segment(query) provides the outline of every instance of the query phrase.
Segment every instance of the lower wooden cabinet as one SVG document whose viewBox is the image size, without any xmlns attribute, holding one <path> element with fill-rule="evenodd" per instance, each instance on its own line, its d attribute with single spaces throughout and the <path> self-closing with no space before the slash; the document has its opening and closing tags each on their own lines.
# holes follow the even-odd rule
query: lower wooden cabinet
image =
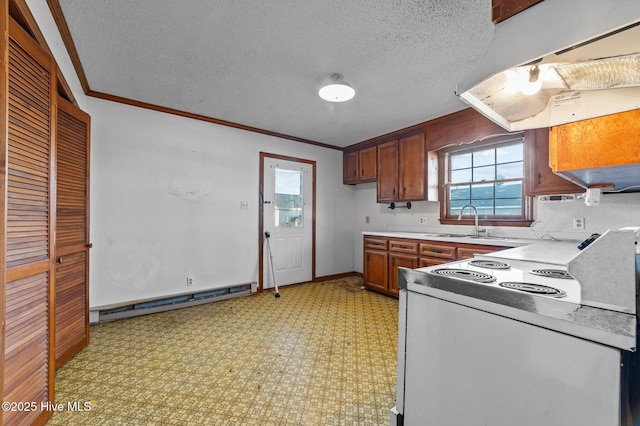
<svg viewBox="0 0 640 426">
<path fill-rule="evenodd" d="M 395 295 L 399 295 L 398 280 L 398 268 L 401 267 L 412 269 L 416 269 L 420 263 L 417 255 L 400 254 L 390 253 L 389 258 L 389 279 L 388 292 Z"/>
<path fill-rule="evenodd" d="M 475 254 L 482 254 L 489 253 L 505 249 L 510 247 L 489 246 L 477 245 L 467 245 L 464 247 L 459 247 L 458 250 L 457 259 L 461 260 L 473 258 Z"/>
<path fill-rule="evenodd" d="M 370 250 L 365 249 L 364 254 L 364 281 L 367 286 L 372 289 L 385 292 L 388 291 L 388 254 L 386 251 Z"/>
<path fill-rule="evenodd" d="M 398 283 L 398 268 L 402 267 L 413 269 L 432 266 L 470 258 L 475 254 L 488 253 L 508 248 L 503 246 L 492 246 L 424 240 L 417 240 L 398 238 L 390 238 L 375 236 L 364 236 L 363 268 L 364 284 L 369 289 L 391 295 L 398 296 L 399 292 Z"/>
</svg>

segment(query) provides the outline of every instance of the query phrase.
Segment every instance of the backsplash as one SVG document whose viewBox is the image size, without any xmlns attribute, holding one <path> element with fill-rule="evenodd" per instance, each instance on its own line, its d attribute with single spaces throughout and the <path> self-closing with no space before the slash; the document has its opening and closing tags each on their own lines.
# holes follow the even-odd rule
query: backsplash
<svg viewBox="0 0 640 426">
<path fill-rule="evenodd" d="M 640 193 L 628 194 L 603 194 L 600 207 L 586 206 L 583 198 L 574 201 L 541 203 L 536 197 L 534 201 L 534 214 L 535 222 L 529 227 L 487 227 L 489 235 L 537 239 L 583 240 L 593 233 L 602 233 L 609 229 L 631 226 L 640 226 Z M 403 208 L 389 209 L 387 204 L 375 204 L 376 194 L 375 184 L 361 184 L 356 190 L 357 195 L 356 210 L 356 227 L 360 231 L 373 231 L 434 232 L 473 233 L 473 226 L 439 225 L 439 202 L 414 202 L 410 210 Z M 573 217 L 584 218 L 585 230 L 573 230 Z M 403 207 L 406 203 L 395 203 Z M 368 215 L 369 223 L 365 223 Z"/>
</svg>

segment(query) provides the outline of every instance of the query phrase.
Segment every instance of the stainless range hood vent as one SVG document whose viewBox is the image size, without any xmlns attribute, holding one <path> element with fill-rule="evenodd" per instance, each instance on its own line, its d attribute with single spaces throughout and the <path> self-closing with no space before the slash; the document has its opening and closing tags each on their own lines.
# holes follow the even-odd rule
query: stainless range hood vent
<svg viewBox="0 0 640 426">
<path fill-rule="evenodd" d="M 576 63 L 556 66 L 552 68 L 560 77 L 568 89 L 573 90 L 597 90 L 619 88 L 635 87 L 640 86 L 640 54 L 609 58 L 588 62 Z"/>
<path fill-rule="evenodd" d="M 489 76 L 478 83 L 460 84 L 456 92 L 460 98 L 490 119 L 510 131 L 516 131 L 553 126 L 640 108 L 640 22 L 635 22 L 607 34 L 523 63 Z M 539 85 L 539 90 L 533 94 L 525 94 L 526 85 L 535 82 Z"/>
</svg>

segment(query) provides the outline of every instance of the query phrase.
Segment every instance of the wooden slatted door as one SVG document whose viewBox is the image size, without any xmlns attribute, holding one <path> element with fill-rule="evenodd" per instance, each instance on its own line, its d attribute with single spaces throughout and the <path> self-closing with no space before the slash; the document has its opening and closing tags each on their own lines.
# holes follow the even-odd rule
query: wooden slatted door
<svg viewBox="0 0 640 426">
<path fill-rule="evenodd" d="M 52 127 L 55 68 L 53 60 L 19 26 L 14 20 L 9 23 L 8 58 L 7 142 L 5 180 L 6 191 L 5 264 L 3 366 L 3 402 L 30 402 L 32 410 L 2 411 L 2 424 L 43 424 L 52 413 L 41 409 L 41 403 L 53 402 L 53 358 L 51 349 L 53 284 L 52 226 L 55 213 L 52 209 Z"/>
<path fill-rule="evenodd" d="M 89 179 L 89 149 L 90 117 L 72 104 L 58 96 L 56 123 L 56 230 L 55 253 L 56 262 L 55 271 L 55 348 L 56 370 L 89 343 L 88 259 L 89 239 L 88 213 Z"/>
</svg>

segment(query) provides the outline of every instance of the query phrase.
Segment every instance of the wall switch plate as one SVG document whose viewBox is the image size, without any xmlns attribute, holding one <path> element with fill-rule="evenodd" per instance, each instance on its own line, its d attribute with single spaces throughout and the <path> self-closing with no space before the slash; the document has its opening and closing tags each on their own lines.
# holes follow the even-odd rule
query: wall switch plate
<svg viewBox="0 0 640 426">
<path fill-rule="evenodd" d="M 583 217 L 574 217 L 573 220 L 573 229 L 576 230 L 584 230 L 585 228 L 585 218 Z"/>
<path fill-rule="evenodd" d="M 241 201 L 240 208 L 242 210 L 248 210 L 248 201 Z"/>
<path fill-rule="evenodd" d="M 187 276 L 187 286 L 194 286 L 195 282 L 195 280 L 193 276 Z"/>
<path fill-rule="evenodd" d="M 370 222 L 370 218 L 369 216 L 365 216 L 365 224 L 369 224 Z"/>
</svg>

